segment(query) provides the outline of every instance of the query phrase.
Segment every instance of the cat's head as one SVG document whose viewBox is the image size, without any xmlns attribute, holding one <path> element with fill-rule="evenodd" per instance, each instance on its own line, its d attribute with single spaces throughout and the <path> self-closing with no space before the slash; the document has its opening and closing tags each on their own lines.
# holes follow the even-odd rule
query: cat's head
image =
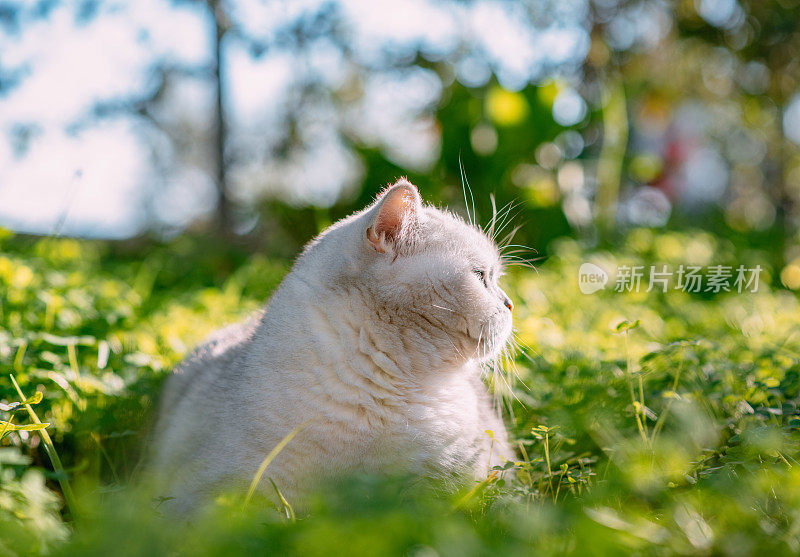
<svg viewBox="0 0 800 557">
<path fill-rule="evenodd" d="M 375 202 L 350 224 L 357 228 L 361 288 L 367 290 L 376 311 L 384 312 L 387 319 L 406 323 L 440 351 L 452 351 L 457 356 L 469 359 L 488 360 L 498 355 L 508 341 L 512 328 L 512 302 L 497 282 L 503 273 L 502 259 L 494 242 L 479 228 L 450 213 L 424 204 L 416 187 L 404 179 L 385 189 Z"/>
</svg>

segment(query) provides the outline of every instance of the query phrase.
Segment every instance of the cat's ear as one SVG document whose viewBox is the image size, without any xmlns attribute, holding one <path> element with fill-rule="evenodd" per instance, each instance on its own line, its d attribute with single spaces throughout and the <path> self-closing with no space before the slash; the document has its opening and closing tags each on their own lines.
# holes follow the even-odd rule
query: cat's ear
<svg viewBox="0 0 800 557">
<path fill-rule="evenodd" d="M 422 206 L 420 196 L 416 186 L 404 179 L 400 179 L 382 193 L 373 211 L 374 217 L 372 224 L 366 231 L 366 237 L 369 244 L 377 251 L 381 253 L 391 252 L 397 255 L 402 246 L 409 238 L 412 233 Z"/>
</svg>

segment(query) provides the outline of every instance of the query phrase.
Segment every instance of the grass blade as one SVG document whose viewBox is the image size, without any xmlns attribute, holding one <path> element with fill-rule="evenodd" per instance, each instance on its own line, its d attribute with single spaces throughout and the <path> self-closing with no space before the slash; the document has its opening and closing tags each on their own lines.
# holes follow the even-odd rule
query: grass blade
<svg viewBox="0 0 800 557">
<path fill-rule="evenodd" d="M 246 507 L 253 495 L 266 469 L 274 459 L 296 435 L 306 428 L 312 422 L 309 420 L 304 423 L 296 427 L 287 434 L 270 452 L 261 463 L 251 483 L 242 508 Z"/>
<path fill-rule="evenodd" d="M 46 452 L 56 473 L 67 506 L 73 519 L 77 518 L 77 508 L 73 492 L 66 473 L 52 441 L 46 429 L 40 429 L 39 432 L 42 438 Z M 38 417 L 30 404 L 24 404 L 25 408 L 28 413 L 31 420 L 36 424 L 44 425 Z M 23 393 L 12 373 L 9 376 L 21 400 L 24 401 L 28 400 Z"/>
</svg>

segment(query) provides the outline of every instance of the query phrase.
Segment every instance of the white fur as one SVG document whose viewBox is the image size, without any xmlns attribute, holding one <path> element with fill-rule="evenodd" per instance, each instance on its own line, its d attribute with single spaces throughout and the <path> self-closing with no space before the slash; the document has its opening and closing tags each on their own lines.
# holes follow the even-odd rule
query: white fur
<svg viewBox="0 0 800 557">
<path fill-rule="evenodd" d="M 424 476 L 485 478 L 491 461 L 492 466 L 514 458 L 502 423 L 480 378 L 479 361 L 497 354 L 510 335 L 511 319 L 504 294 L 495 283 L 501 266 L 496 248 L 481 231 L 450 214 L 422 204 L 415 187 L 401 180 L 369 207 L 333 225 L 307 246 L 262 313 L 239 325 L 223 329 L 186 359 L 169 379 L 163 395 L 153 467 L 164 486 L 164 496 L 173 496 L 178 510 L 189 511 L 221 489 L 246 489 L 266 455 L 297 425 L 310 422 L 270 464 L 259 487 L 268 495 L 273 494 L 270 477 L 293 504 L 331 477 L 362 472 L 410 471 Z M 487 284 L 483 284 L 474 269 L 484 270 Z M 494 445 L 485 430 L 494 431 Z"/>
</svg>

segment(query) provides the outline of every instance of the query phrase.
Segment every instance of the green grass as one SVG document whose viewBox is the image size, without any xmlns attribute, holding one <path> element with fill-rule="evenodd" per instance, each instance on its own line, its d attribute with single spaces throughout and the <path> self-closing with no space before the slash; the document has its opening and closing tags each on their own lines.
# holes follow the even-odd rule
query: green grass
<svg viewBox="0 0 800 557">
<path fill-rule="evenodd" d="M 243 507 L 245 493 L 224 496 L 194 526 L 178 527 L 160 517 L 157 501 L 144 500 L 135 484 L 160 384 L 173 365 L 210 331 L 247 314 L 265 300 L 288 268 L 288 262 L 253 256 L 200 239 L 182 238 L 169 244 L 131 247 L 65 240 L 0 239 L 0 403 L 0 421 L 13 423 L 0 440 L 0 555 L 55 554 L 247 554 L 262 550 L 293 554 L 537 554 L 725 554 L 800 552 L 800 413 L 800 345 L 798 300 L 794 294 L 775 287 L 769 254 L 741 248 L 703 232 L 660 232 L 635 230 L 618 250 L 587 252 L 571 239 L 558 240 L 551 258 L 535 271 L 517 269 L 508 278 L 522 350 L 514 360 L 518 375 L 511 406 L 519 459 L 463 493 L 433 496 L 405 478 L 355 478 L 322 492 L 309 514 L 294 518 L 286 508 L 277 510 L 256 498 Z M 608 290 L 588 296 L 577 291 L 577 267 L 586 260 L 616 264 L 762 264 L 762 291 L 744 294 L 618 293 Z M 12 372 L 52 440 L 52 448 L 32 423 L 9 376 Z"/>
</svg>

